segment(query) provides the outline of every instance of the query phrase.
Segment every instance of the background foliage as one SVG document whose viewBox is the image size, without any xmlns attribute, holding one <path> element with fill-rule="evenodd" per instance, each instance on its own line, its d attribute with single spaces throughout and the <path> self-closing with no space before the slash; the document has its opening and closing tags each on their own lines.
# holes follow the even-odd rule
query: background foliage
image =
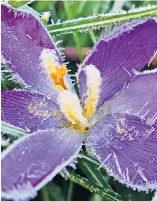
<svg viewBox="0 0 157 201">
<path fill-rule="evenodd" d="M 77 168 L 76 170 L 68 169 L 69 173 L 69 176 L 65 176 L 66 180 L 60 175 L 57 176 L 39 192 L 37 197 L 33 200 L 40 201 L 105 201 L 109 200 L 138 201 L 148 201 L 152 199 L 153 193 L 138 192 L 126 187 L 113 179 L 106 174 L 105 170 L 99 169 L 100 164 L 94 159 L 82 152 L 78 161 Z M 115 12 L 119 9 L 128 10 L 135 6 L 136 8 L 150 4 L 156 4 L 156 1 L 113 1 L 107 0 L 109 1 L 35 1 L 28 5 L 31 9 L 31 7 L 40 14 L 46 11 L 50 11 L 51 16 L 47 24 L 57 23 L 60 19 L 61 22 L 66 20 L 70 20 L 75 18 L 86 17 L 90 16 L 94 14 L 106 13 L 110 11 Z M 66 57 L 65 62 L 69 61 L 68 67 L 73 75 L 77 70 L 77 64 L 81 63 L 91 47 L 93 46 L 100 36 L 104 30 L 100 29 L 95 31 L 94 30 L 81 33 L 79 32 L 75 32 L 71 34 L 51 34 L 55 41 L 59 41 L 62 40 L 62 42 L 59 46 L 65 47 L 64 52 Z M 7 76 L 2 74 L 2 89 L 10 89 L 17 88 L 20 86 L 16 84 L 9 80 Z M 8 133 L 14 129 L 5 124 L 2 128 Z M 23 131 L 19 131 L 21 136 Z"/>
</svg>

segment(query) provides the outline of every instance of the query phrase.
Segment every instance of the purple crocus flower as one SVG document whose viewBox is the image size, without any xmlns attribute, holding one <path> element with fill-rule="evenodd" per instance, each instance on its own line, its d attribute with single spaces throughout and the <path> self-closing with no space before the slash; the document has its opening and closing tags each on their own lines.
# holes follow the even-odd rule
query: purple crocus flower
<svg viewBox="0 0 157 201">
<path fill-rule="evenodd" d="M 106 35 L 102 37 L 80 67 L 77 75 L 80 95 L 79 99 L 72 86 L 66 65 L 62 61 L 60 55 L 53 41 L 38 18 L 27 12 L 14 9 L 6 5 L 2 5 L 2 55 L 9 67 L 25 89 L 21 90 L 2 91 L 2 119 L 7 122 L 20 128 L 29 129 L 31 133 L 17 140 L 2 153 L 2 196 L 7 199 L 21 200 L 31 198 L 37 194 L 35 193 L 68 165 L 72 163 L 77 156 L 84 142 L 88 148 L 98 159 L 109 174 L 121 182 L 135 189 L 142 190 L 157 189 L 157 95 L 156 91 L 157 81 L 157 70 L 141 73 L 140 70 L 151 60 L 157 49 L 157 23 L 156 19 L 147 19 L 139 20 L 118 26 Z"/>
</svg>

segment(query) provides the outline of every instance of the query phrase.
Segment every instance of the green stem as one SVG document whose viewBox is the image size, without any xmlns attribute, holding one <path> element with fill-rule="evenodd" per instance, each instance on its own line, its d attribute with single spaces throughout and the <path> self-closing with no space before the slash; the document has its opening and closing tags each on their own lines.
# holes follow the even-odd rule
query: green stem
<svg viewBox="0 0 157 201">
<path fill-rule="evenodd" d="M 3 121 L 1 121 L 1 131 L 2 133 L 6 133 L 18 138 L 19 137 L 20 137 L 29 133 L 28 131 L 18 127 L 16 127 L 10 124 Z"/>
<path fill-rule="evenodd" d="M 50 201 L 49 196 L 49 194 L 46 186 L 41 189 L 42 196 L 42 200 L 45 201 Z"/>
<path fill-rule="evenodd" d="M 100 165 L 100 163 L 96 161 L 96 160 L 91 158 L 87 156 L 82 153 L 79 153 L 79 157 L 82 158 L 83 158 L 96 165 L 99 167 Z"/>
<path fill-rule="evenodd" d="M 95 36 L 93 32 L 94 31 L 89 31 L 90 36 L 93 44 L 95 44 L 97 41 Z"/>
<path fill-rule="evenodd" d="M 2 83 L 2 89 L 8 90 L 7 84 L 5 80 L 4 80 L 0 82 Z"/>
<path fill-rule="evenodd" d="M 119 14 L 114 13 L 109 15 L 108 14 L 95 16 L 91 17 L 83 18 L 75 20 L 66 21 L 61 23 L 56 24 L 47 26 L 49 32 L 51 33 L 62 34 L 66 34 L 71 33 L 75 31 L 81 31 L 79 32 L 86 31 L 93 29 L 99 29 L 100 27 L 104 27 L 114 23 L 122 22 L 127 20 L 131 20 L 139 18 L 147 17 L 151 16 L 155 16 L 157 12 L 157 6 L 152 6 L 151 8 L 147 7 L 142 9 L 137 9 L 133 11 L 122 13 L 117 13 Z"/>
<path fill-rule="evenodd" d="M 81 50 L 82 49 L 80 44 L 79 37 L 77 32 L 75 32 L 73 36 L 76 46 L 79 56 L 81 61 L 83 61 L 83 56 Z M 73 14 L 72 13 L 71 7 L 68 1 L 63 1 L 64 6 L 66 14 L 68 18 L 68 20 L 71 20 L 73 18 Z"/>
<path fill-rule="evenodd" d="M 71 201 L 72 200 L 73 192 L 74 182 L 72 181 L 70 181 L 70 183 L 67 197 L 67 201 Z"/>
<path fill-rule="evenodd" d="M 107 200 L 105 201 L 122 201 L 119 195 L 113 191 L 109 189 L 105 189 L 102 187 L 96 184 L 91 183 L 88 179 L 85 178 L 80 176 L 81 175 L 75 174 L 70 172 L 69 176 L 67 178 L 72 181 L 81 186 L 89 190 L 90 192 L 95 193 L 99 195 L 105 199 Z"/>
<path fill-rule="evenodd" d="M 15 8 L 18 8 L 33 2 L 35 0 L 8 0 L 8 4 Z"/>
</svg>

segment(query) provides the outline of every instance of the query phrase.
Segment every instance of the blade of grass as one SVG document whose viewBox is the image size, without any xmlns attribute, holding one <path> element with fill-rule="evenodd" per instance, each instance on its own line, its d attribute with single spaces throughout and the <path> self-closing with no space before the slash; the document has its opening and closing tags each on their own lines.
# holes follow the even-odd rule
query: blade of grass
<svg viewBox="0 0 157 201">
<path fill-rule="evenodd" d="M 95 194 L 91 197 L 90 201 L 104 201 L 104 200 L 100 195 L 96 194 Z"/>
<path fill-rule="evenodd" d="M 18 8 L 33 2 L 35 0 L 8 0 L 8 4 L 15 8 Z"/>
<path fill-rule="evenodd" d="M 71 201 L 72 199 L 73 194 L 74 182 L 70 180 L 69 188 L 67 197 L 67 201 Z"/>
<path fill-rule="evenodd" d="M 50 201 L 49 197 L 49 193 L 47 189 L 47 186 L 43 187 L 41 190 L 42 196 L 42 200 L 45 201 Z"/>
<path fill-rule="evenodd" d="M 83 153 L 79 154 L 80 157 L 78 161 L 78 165 L 79 167 L 88 179 L 93 182 L 98 184 L 98 185 L 102 187 L 111 189 L 111 187 L 109 183 L 108 182 L 108 176 L 104 170 L 103 169 L 99 169 L 99 168 L 101 165 L 101 164 L 87 155 L 85 154 L 87 153 L 81 152 Z"/>
<path fill-rule="evenodd" d="M 97 42 L 97 40 L 93 32 L 94 31 L 89 31 L 89 32 L 93 45 Z"/>
<path fill-rule="evenodd" d="M 77 50 L 79 54 L 80 60 L 83 61 L 83 56 L 81 52 L 81 46 L 79 40 L 79 36 L 77 32 L 76 33 L 75 31 L 73 36 L 76 46 Z M 70 2 L 66 1 L 63 1 L 64 6 L 66 14 L 69 20 L 71 20 L 73 18 L 73 14 L 70 6 Z"/>
<path fill-rule="evenodd" d="M 111 10 L 112 12 L 116 12 L 121 9 L 122 9 L 125 2 L 125 0 L 120 0 L 122 1 L 116 0 L 115 0 L 113 6 Z"/>
</svg>

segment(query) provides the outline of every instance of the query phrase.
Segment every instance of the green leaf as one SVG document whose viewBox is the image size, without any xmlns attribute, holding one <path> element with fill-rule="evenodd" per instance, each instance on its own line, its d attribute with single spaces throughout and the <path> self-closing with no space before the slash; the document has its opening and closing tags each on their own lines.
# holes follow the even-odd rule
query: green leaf
<svg viewBox="0 0 157 201">
<path fill-rule="evenodd" d="M 42 196 L 42 200 L 45 201 L 50 201 L 49 197 L 49 193 L 47 187 L 47 186 L 43 187 L 41 190 Z"/>
<path fill-rule="evenodd" d="M 19 84 L 17 79 L 14 78 L 16 78 L 15 74 L 10 70 L 12 69 L 9 69 L 8 65 L 2 63 L 1 66 L 1 82 L 2 90 L 6 90 L 14 88 L 18 89 L 16 88 L 21 88 L 20 86 L 20 82 Z"/>
<path fill-rule="evenodd" d="M 72 33 L 76 31 L 83 32 L 85 32 L 89 30 L 93 30 L 102 28 L 110 26 L 113 24 L 135 19 L 142 18 L 146 17 L 153 16 L 157 15 L 157 6 L 147 6 L 149 7 L 145 7 L 128 11 L 129 12 L 124 11 L 119 13 L 100 14 L 100 15 L 77 19 L 67 21 L 60 23 L 55 24 L 47 26 L 49 32 L 55 34 L 59 34 L 57 35 Z"/>
<path fill-rule="evenodd" d="M 59 186 L 52 182 L 50 182 L 46 185 L 40 190 L 42 198 L 42 201 L 65 201 L 64 193 L 63 192 L 60 186 Z"/>
<path fill-rule="evenodd" d="M 96 36 L 94 35 L 93 31 L 89 31 L 89 32 L 93 45 L 97 42 Z"/>
<path fill-rule="evenodd" d="M 70 182 L 67 196 L 67 201 L 71 201 L 73 196 L 73 194 L 74 182 L 70 180 Z M 73 170 L 73 174 L 75 172 L 74 168 Z"/>
<path fill-rule="evenodd" d="M 81 186 L 89 190 L 90 192 L 95 193 L 99 195 L 105 199 L 107 201 L 122 201 L 122 200 L 118 194 L 111 190 L 107 188 L 102 187 L 97 184 L 94 184 L 87 179 L 83 177 L 80 176 L 80 175 L 72 173 L 73 172 L 69 172 L 69 176 L 67 176 L 68 179 Z"/>
<path fill-rule="evenodd" d="M 117 193 L 119 193 L 124 201 L 150 201 L 152 200 L 153 192 L 152 192 L 148 191 L 150 192 L 138 191 L 136 189 L 136 191 L 131 188 L 129 188 L 124 184 L 122 184 L 117 181 L 116 181 L 112 178 L 111 182 L 114 189 Z"/>
<path fill-rule="evenodd" d="M 73 36 L 76 46 L 77 50 L 79 54 L 80 60 L 83 61 L 83 56 L 81 52 L 82 48 L 81 48 L 79 40 L 79 36 L 77 32 L 75 32 Z M 70 6 L 70 2 L 66 1 L 67 2 L 63 1 L 64 6 L 65 10 L 65 12 L 69 20 L 71 20 L 73 17 L 73 13 Z"/>
<path fill-rule="evenodd" d="M 20 137 L 29 133 L 29 131 L 23 129 L 18 127 L 16 127 L 10 124 L 3 121 L 1 121 L 1 132 L 4 133 L 5 133 L 18 138 L 19 137 Z"/>
<path fill-rule="evenodd" d="M 18 8 L 33 2 L 35 0 L 8 0 L 8 4 L 15 8 Z"/>
<path fill-rule="evenodd" d="M 94 159 L 90 157 L 87 154 L 83 153 L 82 153 L 78 155 L 81 157 L 78 160 L 78 165 L 79 167 L 88 179 L 94 183 L 96 183 L 102 187 L 103 187 L 107 188 L 106 187 L 111 189 L 111 187 L 108 182 L 109 178 L 105 171 L 105 170 L 100 168 L 101 166 L 101 164 Z"/>
</svg>

